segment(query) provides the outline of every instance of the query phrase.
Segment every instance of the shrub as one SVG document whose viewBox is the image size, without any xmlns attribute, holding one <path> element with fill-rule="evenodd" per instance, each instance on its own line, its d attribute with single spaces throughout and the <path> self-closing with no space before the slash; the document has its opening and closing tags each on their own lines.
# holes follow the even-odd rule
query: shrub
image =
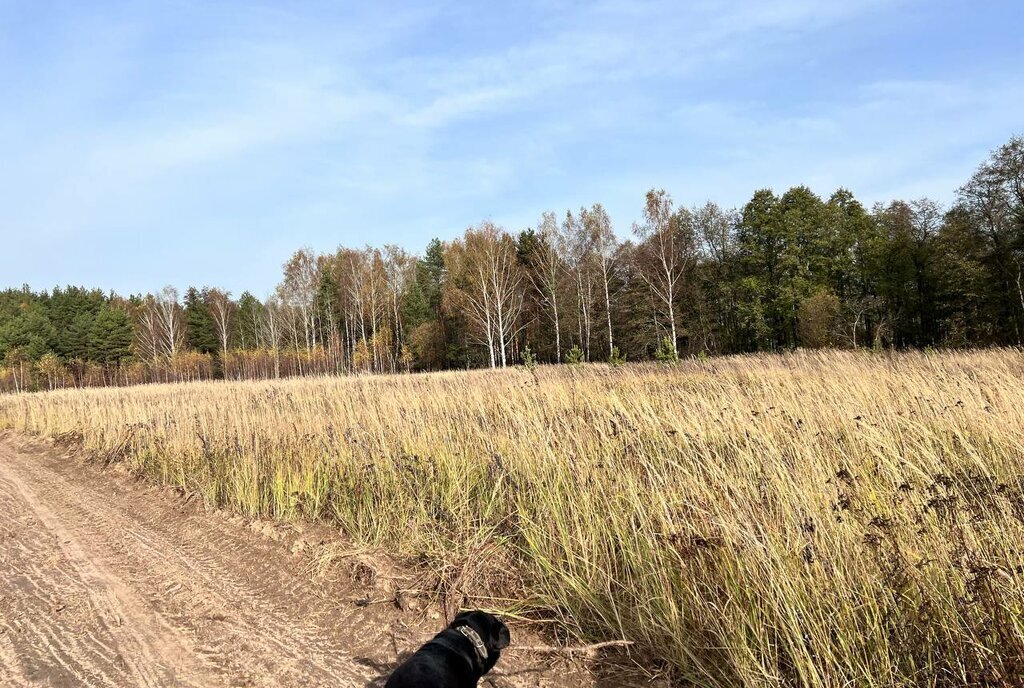
<svg viewBox="0 0 1024 688">
<path fill-rule="evenodd" d="M 610 353 L 609 360 L 609 365 L 614 368 L 623 366 L 626 361 L 626 357 L 622 355 L 619 348 L 615 346 L 613 346 Z"/>
<path fill-rule="evenodd" d="M 798 312 L 798 334 L 801 345 L 807 348 L 822 348 L 834 345 L 835 339 L 834 335 L 840 310 L 840 301 L 835 295 L 827 291 L 818 291 L 813 295 L 803 300 L 800 304 Z"/>
<path fill-rule="evenodd" d="M 526 369 L 532 372 L 538 367 L 536 356 L 528 345 L 526 345 L 521 354 L 522 362 Z"/>
<path fill-rule="evenodd" d="M 673 364 L 678 362 L 678 355 L 671 338 L 666 336 L 660 342 L 655 354 L 655 359 L 660 362 L 666 364 Z"/>
<path fill-rule="evenodd" d="M 570 365 L 576 366 L 581 365 L 584 361 L 584 353 L 578 345 L 575 345 L 565 353 L 565 362 Z"/>
</svg>

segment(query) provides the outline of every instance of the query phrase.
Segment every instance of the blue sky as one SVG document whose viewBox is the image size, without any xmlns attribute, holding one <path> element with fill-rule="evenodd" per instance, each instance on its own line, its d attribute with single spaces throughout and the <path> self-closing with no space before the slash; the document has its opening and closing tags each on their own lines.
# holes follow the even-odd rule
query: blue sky
<svg viewBox="0 0 1024 688">
<path fill-rule="evenodd" d="M 637 218 L 646 188 L 665 187 L 681 203 L 742 205 L 756 188 L 807 184 L 823 196 L 844 185 L 866 203 L 927 195 L 945 203 L 991 148 L 1024 131 L 1024 4 L 1018 0 L 743 0 L 732 2 L 652 0 L 476 2 L 86 2 L 0 1 L 0 286 L 82 284 L 128 293 L 203 284 L 266 295 L 279 278 L 280 266 L 294 248 L 394 243 L 419 251 L 431 237 L 449 238 L 485 218 L 517 231 L 536 222 L 541 212 L 604 202 L 623 237 Z"/>
</svg>

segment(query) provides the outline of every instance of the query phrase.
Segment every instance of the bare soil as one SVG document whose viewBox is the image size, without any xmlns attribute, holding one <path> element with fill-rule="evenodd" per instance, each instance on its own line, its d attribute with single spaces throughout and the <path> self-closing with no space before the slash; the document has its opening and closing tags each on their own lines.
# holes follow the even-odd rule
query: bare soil
<svg viewBox="0 0 1024 688">
<path fill-rule="evenodd" d="M 386 584 L 387 566 L 380 557 L 372 566 L 362 554 L 341 555 L 324 569 L 325 552 L 346 552 L 342 536 L 322 525 L 254 521 L 204 507 L 197 499 L 134 479 L 122 471 L 102 468 L 47 442 L 0 433 L 0 686 L 147 686 L 380 686 L 395 665 L 446 623 L 441 602 L 412 599 Z M 481 685 L 498 688 L 657 685 L 622 656 L 600 660 L 514 651 L 512 647 Z M 533 646 L 546 643 L 530 626 L 511 624 L 514 645 Z"/>
</svg>

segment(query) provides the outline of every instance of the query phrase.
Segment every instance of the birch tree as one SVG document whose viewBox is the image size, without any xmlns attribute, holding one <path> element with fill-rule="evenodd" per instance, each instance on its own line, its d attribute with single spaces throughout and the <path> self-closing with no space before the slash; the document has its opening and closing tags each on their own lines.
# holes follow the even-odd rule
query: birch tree
<svg viewBox="0 0 1024 688">
<path fill-rule="evenodd" d="M 565 261 L 575 287 L 577 306 L 577 318 L 579 345 L 584 352 L 586 359 L 590 360 L 590 353 L 592 321 L 592 313 L 594 297 L 593 247 L 590 235 L 587 230 L 586 209 L 581 209 L 578 217 L 568 211 L 561 227 L 566 254 Z"/>
<path fill-rule="evenodd" d="M 487 348 L 490 367 L 506 367 L 509 361 L 513 340 L 520 330 L 519 321 L 523 306 L 522 282 L 523 276 L 517 258 L 515 242 L 505 231 L 490 222 L 483 222 L 478 227 L 468 229 L 462 239 L 451 244 L 445 261 L 453 281 L 448 295 L 464 312 L 480 340 Z"/>
<path fill-rule="evenodd" d="M 305 348 L 310 351 L 317 343 L 317 335 L 315 319 L 315 303 L 319 282 L 318 260 L 309 248 L 302 248 L 295 252 L 284 265 L 284 278 L 278 289 L 281 300 L 286 305 L 295 310 L 300 321 Z M 298 345 L 298 331 L 294 337 Z"/>
<path fill-rule="evenodd" d="M 651 190 L 647 192 L 642 223 L 632 225 L 639 242 L 637 250 L 639 272 L 651 290 L 667 322 L 670 333 L 673 354 L 678 356 L 677 310 L 676 303 L 684 275 L 695 256 L 693 236 L 687 212 L 674 213 L 671 196 L 664 190 Z"/>
<path fill-rule="evenodd" d="M 235 304 L 230 297 L 230 293 L 217 289 L 210 289 L 208 296 L 211 316 L 212 316 L 222 355 L 222 361 L 226 359 L 230 342 L 232 320 L 235 309 Z"/>
<path fill-rule="evenodd" d="M 364 340 L 368 338 L 366 317 L 370 279 L 370 270 L 365 252 L 342 247 L 338 253 L 336 264 L 339 273 L 336 278 L 339 288 L 340 301 L 343 305 L 350 350 L 354 350 L 357 338 Z"/>
<path fill-rule="evenodd" d="M 140 359 L 156 364 L 160 357 L 162 349 L 159 320 L 154 296 L 147 296 L 138 312 L 135 330 L 135 350 Z"/>
<path fill-rule="evenodd" d="M 155 310 L 154 315 L 156 322 L 160 352 L 168 358 L 172 359 L 185 348 L 186 338 L 185 326 L 177 289 L 171 286 L 166 286 L 155 297 L 152 303 Z"/>
<path fill-rule="evenodd" d="M 391 310 L 394 336 L 394 356 L 400 357 L 405 340 L 400 305 L 410 284 L 414 278 L 416 263 L 415 257 L 397 245 L 387 244 L 384 248 L 384 269 Z"/>
<path fill-rule="evenodd" d="M 614 269 L 615 260 L 619 246 L 615 236 L 610 218 L 601 204 L 597 203 L 584 213 L 584 225 L 593 256 L 596 261 L 597 268 L 603 290 L 608 340 L 608 352 L 610 357 L 614 349 L 610 284 Z"/>
<path fill-rule="evenodd" d="M 369 313 L 371 329 L 371 338 L 372 352 L 374 368 L 379 371 L 384 370 L 383 354 L 390 354 L 390 342 L 383 341 L 390 338 L 382 326 L 382 321 L 386 320 L 386 314 L 389 309 L 386 291 L 386 272 L 382 254 L 379 249 L 367 246 L 365 250 L 369 281 L 367 287 Z"/>
<path fill-rule="evenodd" d="M 537 244 L 530 258 L 530 267 L 528 277 L 541 299 L 544 309 L 552 320 L 555 332 L 556 362 L 561 362 L 561 327 L 559 307 L 559 292 L 567 269 L 561 255 L 565 252 L 561 248 L 562 240 L 555 212 L 544 212 L 536 228 Z"/>
<path fill-rule="evenodd" d="M 261 327 L 262 337 L 273 353 L 274 359 L 274 378 L 280 378 L 280 351 L 284 335 L 282 305 L 277 297 L 272 296 L 267 299 L 261 312 Z"/>
</svg>

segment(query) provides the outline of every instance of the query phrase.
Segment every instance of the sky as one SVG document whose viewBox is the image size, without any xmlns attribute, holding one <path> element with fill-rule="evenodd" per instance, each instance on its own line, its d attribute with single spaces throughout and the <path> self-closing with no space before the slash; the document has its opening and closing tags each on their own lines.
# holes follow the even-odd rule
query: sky
<svg viewBox="0 0 1024 688">
<path fill-rule="evenodd" d="M 635 0 L 476 2 L 203 1 L 0 0 L 0 286 L 79 284 L 125 294 L 208 285 L 267 296 L 280 278 L 281 265 L 295 249 L 396 243 L 419 252 L 433 236 L 448 239 L 487 218 L 515 232 L 536 224 L 542 212 L 604 203 L 621 238 L 629 235 L 648 188 L 667 188 L 677 203 L 740 206 L 758 189 L 806 184 L 824 197 L 844 186 L 866 204 L 927 196 L 946 204 L 989 151 L 1024 131 L 1024 2 L 1017 0 L 735 0 Z"/>
</svg>

